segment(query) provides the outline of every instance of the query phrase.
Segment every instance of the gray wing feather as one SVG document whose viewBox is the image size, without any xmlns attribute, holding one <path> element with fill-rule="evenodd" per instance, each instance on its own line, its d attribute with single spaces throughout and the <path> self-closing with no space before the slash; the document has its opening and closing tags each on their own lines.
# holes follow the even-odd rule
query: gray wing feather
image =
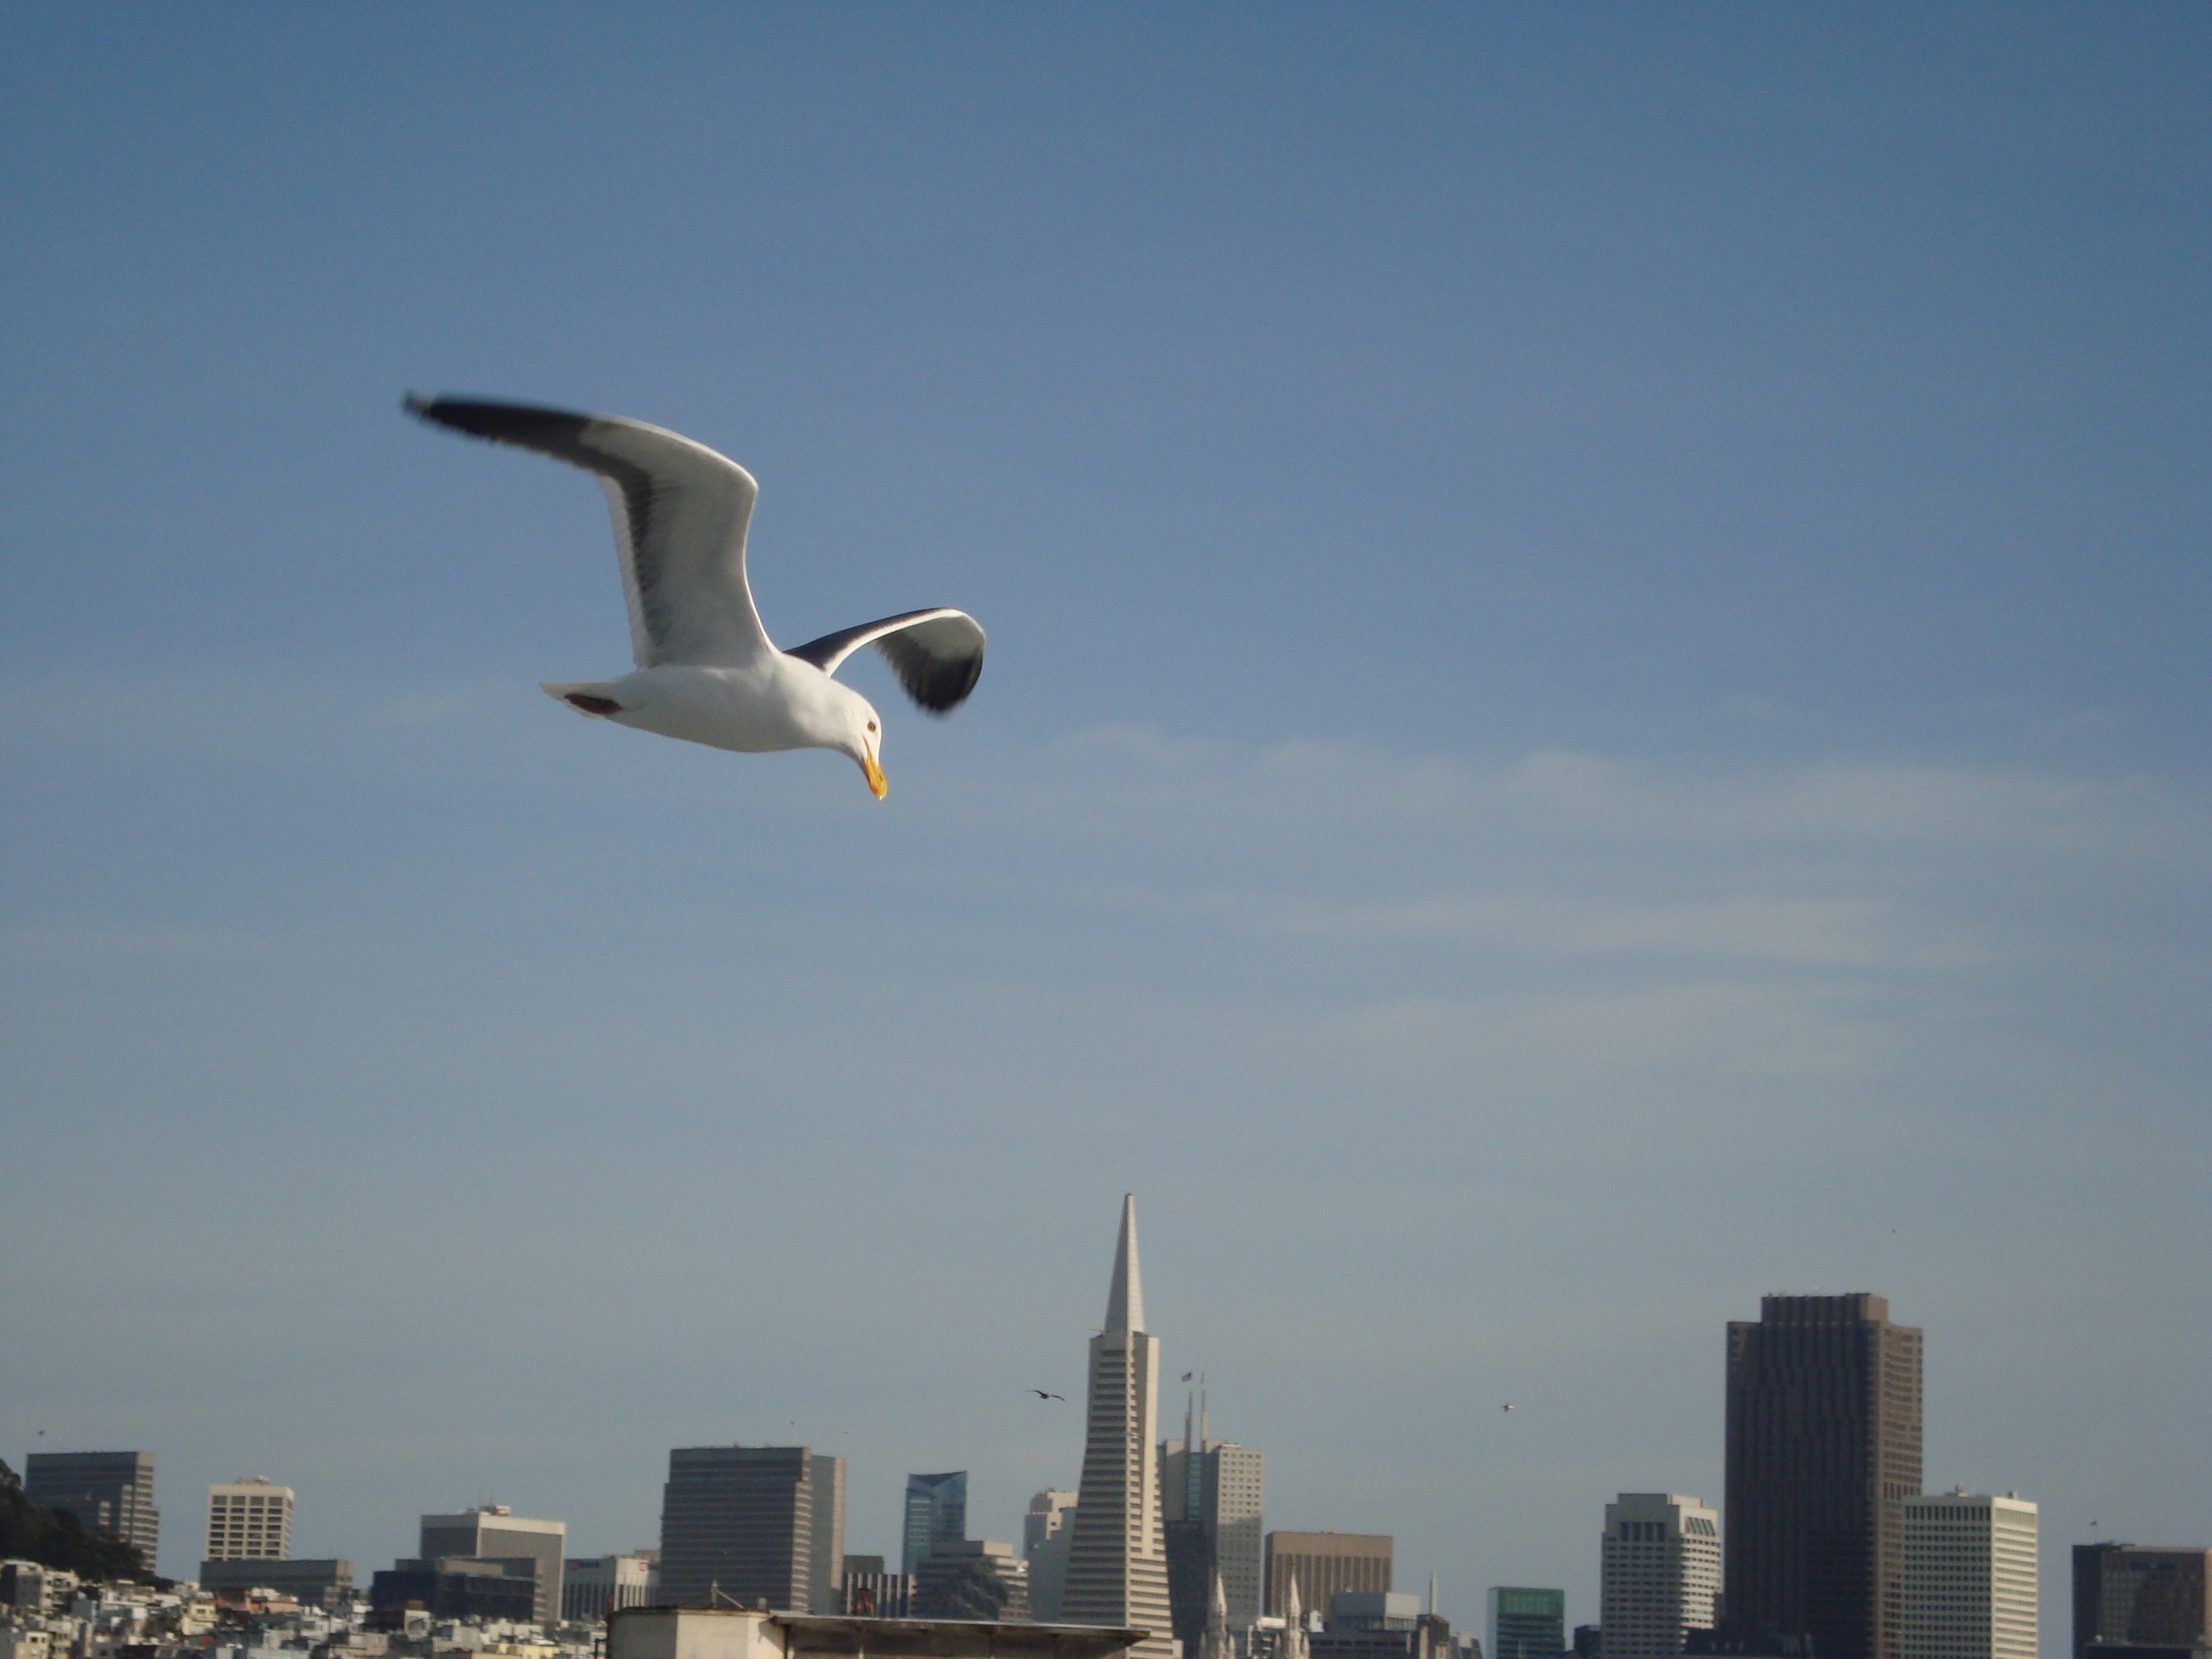
<svg viewBox="0 0 2212 1659">
<path fill-rule="evenodd" d="M 405 407 L 422 418 L 478 437 L 532 450 L 597 474 L 607 494 L 630 616 L 634 653 L 639 667 L 673 663 L 742 666 L 775 650 L 759 620 L 745 575 L 745 539 L 757 487 L 749 473 L 724 456 L 682 435 L 638 422 L 501 402 L 409 397 Z"/>
<path fill-rule="evenodd" d="M 788 653 L 831 673 L 854 649 L 871 645 L 884 656 L 905 690 L 919 706 L 933 714 L 947 713 L 965 699 L 980 678 L 986 642 L 983 629 L 967 614 L 947 607 L 905 613 L 837 631 L 789 650 Z"/>
</svg>

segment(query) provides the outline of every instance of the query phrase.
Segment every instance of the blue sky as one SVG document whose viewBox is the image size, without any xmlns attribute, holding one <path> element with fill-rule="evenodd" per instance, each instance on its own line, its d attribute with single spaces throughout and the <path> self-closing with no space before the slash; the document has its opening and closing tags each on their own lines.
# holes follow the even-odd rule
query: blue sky
<svg viewBox="0 0 2212 1659">
<path fill-rule="evenodd" d="M 799 1436 L 852 1458 L 854 1549 L 889 1549 L 906 1471 L 970 1467 L 978 1525 L 1006 1537 L 1029 1492 L 1075 1478 L 1079 1427 L 1020 1393 L 1072 1384 L 1103 1300 L 1117 1197 L 1134 1189 L 1169 1370 L 1208 1369 L 1218 1431 L 1267 1451 L 1269 1526 L 1385 1531 L 1468 1624 L 1489 1583 L 1560 1583 L 1593 1620 L 1601 1505 L 1620 1489 L 1719 1493 L 1722 1328 L 1771 1290 L 1874 1289 L 1929 1332 L 1928 1482 L 2018 1491 L 2044 1504 L 2046 1651 L 2063 1646 L 2065 1544 L 2212 1540 L 2200 1380 L 2212 1358 L 2207 1122 L 2208 118 L 2212 25 L 2200 8 L 514 8 L 14 11 L 3 22 L 6 836 L 1 1455 L 57 1443 L 158 1452 L 168 1571 L 191 1569 L 201 1486 L 252 1472 L 300 1489 L 299 1548 L 388 1564 L 422 1511 L 489 1498 L 568 1521 L 580 1553 L 652 1543 L 667 1446 Z M 623 669 L 628 638 L 598 492 L 578 475 L 405 422 L 405 388 L 532 398 L 677 427 L 755 471 L 754 586 L 780 640 L 915 605 L 961 605 L 991 632 L 983 683 L 952 720 L 924 719 L 871 660 L 847 672 L 887 713 L 885 804 L 837 757 L 733 757 L 584 724 L 533 687 Z"/>
</svg>

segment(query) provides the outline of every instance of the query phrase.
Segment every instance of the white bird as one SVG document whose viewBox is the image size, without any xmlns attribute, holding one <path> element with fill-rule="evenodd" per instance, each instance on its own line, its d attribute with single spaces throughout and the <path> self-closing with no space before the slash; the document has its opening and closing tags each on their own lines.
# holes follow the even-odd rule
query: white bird
<svg viewBox="0 0 2212 1659">
<path fill-rule="evenodd" d="M 917 705 L 933 714 L 947 713 L 967 697 L 981 674 L 986 635 L 971 617 L 949 607 L 912 611 L 848 628 L 784 651 L 769 639 L 750 593 L 745 565 L 746 533 L 758 486 L 745 469 L 695 441 L 641 422 L 511 404 L 409 395 L 404 406 L 421 418 L 472 435 L 535 451 L 597 474 L 608 497 L 629 607 L 635 672 L 592 683 L 543 683 L 543 690 L 590 717 L 735 751 L 767 752 L 820 746 L 854 758 L 878 800 L 885 795 L 879 716 L 866 699 L 830 678 L 845 658 L 863 645 L 878 649 Z"/>
</svg>

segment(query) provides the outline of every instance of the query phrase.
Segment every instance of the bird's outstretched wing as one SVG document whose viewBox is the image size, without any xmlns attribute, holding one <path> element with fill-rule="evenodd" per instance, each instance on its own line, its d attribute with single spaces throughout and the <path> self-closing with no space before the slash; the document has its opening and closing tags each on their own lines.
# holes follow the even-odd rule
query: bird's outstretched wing
<svg viewBox="0 0 2212 1659">
<path fill-rule="evenodd" d="M 972 617 L 955 609 L 939 608 L 908 612 L 843 629 L 790 649 L 789 653 L 833 674 L 845 658 L 861 646 L 873 646 L 887 660 L 903 687 L 920 707 L 933 714 L 945 714 L 965 699 L 980 678 L 986 642 L 984 632 Z"/>
<path fill-rule="evenodd" d="M 597 474 L 608 496 L 630 618 L 635 660 L 641 669 L 667 663 L 740 666 L 763 660 L 775 650 L 759 620 L 746 579 L 744 543 L 757 485 L 744 469 L 719 453 L 678 434 L 644 422 L 501 402 L 409 396 L 405 407 L 422 418 L 478 437 L 532 450 Z"/>
</svg>

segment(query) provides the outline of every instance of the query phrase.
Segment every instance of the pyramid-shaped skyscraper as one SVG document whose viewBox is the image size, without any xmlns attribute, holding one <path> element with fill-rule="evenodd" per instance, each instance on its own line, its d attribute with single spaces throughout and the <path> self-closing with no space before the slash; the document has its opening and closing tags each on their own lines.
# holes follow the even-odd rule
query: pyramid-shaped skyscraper
<svg viewBox="0 0 2212 1659">
<path fill-rule="evenodd" d="M 1070 1548 L 1062 1618 L 1067 1623 L 1145 1628 L 1152 1637 L 1131 1650 L 1132 1659 L 1170 1659 L 1172 1636 L 1159 1474 L 1157 1404 L 1160 1342 L 1146 1331 L 1133 1196 L 1125 1195 L 1104 1328 L 1090 1341 L 1085 1445 Z"/>
</svg>

